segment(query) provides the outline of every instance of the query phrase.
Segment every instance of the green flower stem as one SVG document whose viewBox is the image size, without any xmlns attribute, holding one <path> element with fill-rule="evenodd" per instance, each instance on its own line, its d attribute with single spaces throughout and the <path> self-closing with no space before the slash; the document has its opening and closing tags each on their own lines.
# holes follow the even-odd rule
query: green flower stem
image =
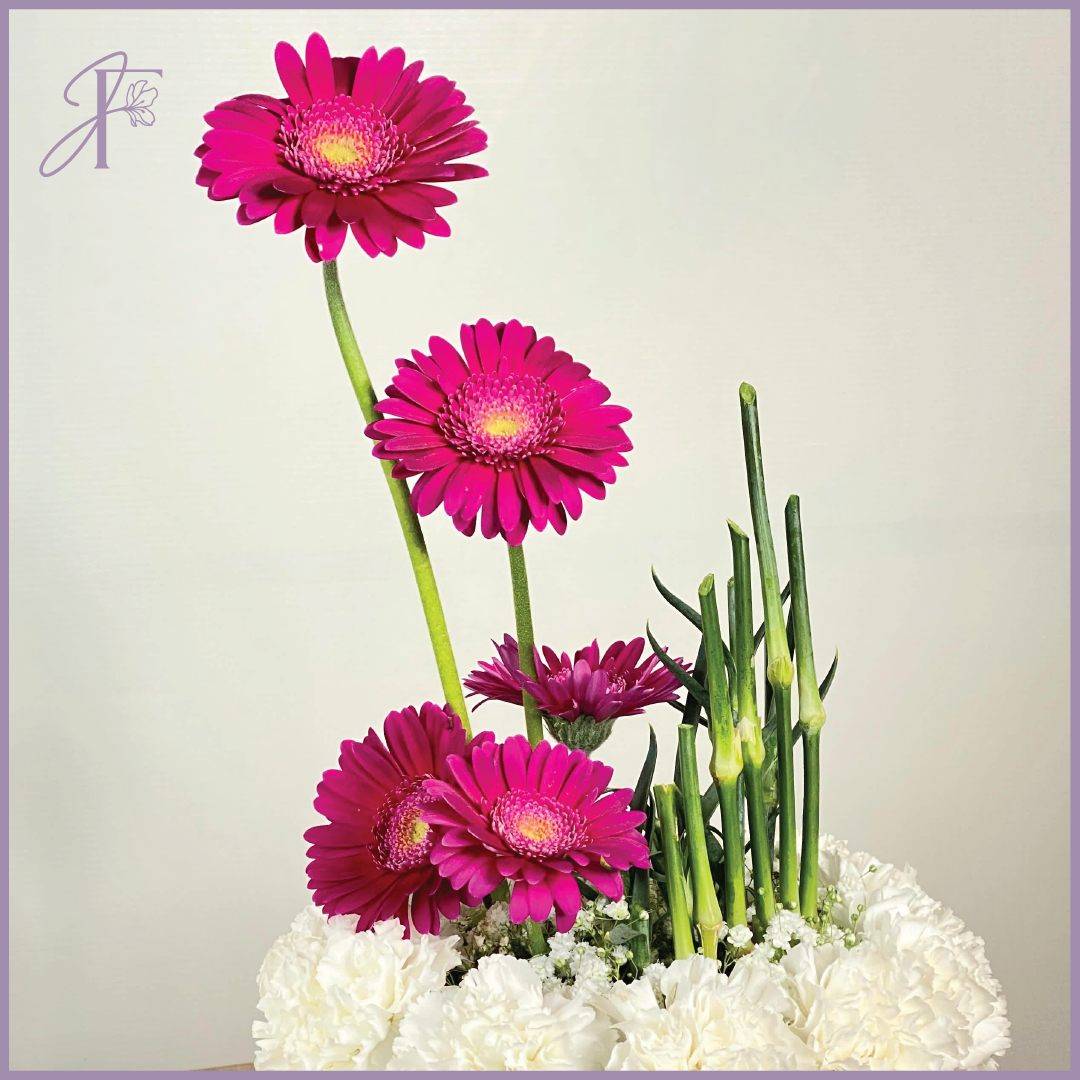
<svg viewBox="0 0 1080 1080">
<path fill-rule="evenodd" d="M 727 606 L 730 649 L 733 656 L 737 659 L 739 655 L 736 599 L 735 586 L 735 577 L 730 577 L 727 582 Z"/>
<path fill-rule="evenodd" d="M 766 498 L 755 388 L 744 382 L 740 388 L 741 415 L 745 460 L 765 613 L 765 635 L 768 660 L 767 677 L 775 698 L 777 743 L 777 769 L 779 822 L 780 902 L 784 907 L 798 909 L 798 868 L 796 846 L 796 818 L 793 749 L 790 720 L 791 690 L 794 672 L 789 653 L 781 597 L 781 592 Z"/>
<path fill-rule="evenodd" d="M 765 750 L 757 707 L 754 673 L 753 620 L 750 553 L 748 536 L 737 525 L 729 520 L 728 525 L 732 543 L 735 574 L 734 578 L 735 614 L 735 657 L 737 673 L 738 728 L 743 754 L 743 774 L 754 881 L 755 908 L 762 931 L 766 928 L 775 911 L 770 844 L 762 779 Z"/>
<path fill-rule="evenodd" d="M 653 789 L 658 813 L 664 857 L 665 875 L 669 912 L 672 924 L 674 954 L 676 959 L 687 959 L 695 954 L 685 886 L 685 875 L 678 833 L 675 798 L 676 790 L 675 785 L 656 785 Z"/>
<path fill-rule="evenodd" d="M 696 747 L 697 723 L 690 725 L 680 724 L 678 733 L 680 776 L 679 781 L 693 889 L 693 920 L 697 927 L 705 956 L 716 959 L 723 920 L 713 883 L 706 843 L 705 824 L 703 819 Z"/>
<path fill-rule="evenodd" d="M 725 912 L 729 925 L 746 924 L 746 914 L 742 825 L 738 781 L 743 769 L 743 761 L 740 741 L 734 731 L 721 634 L 714 576 L 709 574 L 698 588 L 708 679 L 710 736 L 714 747 L 709 769 L 719 790 L 724 846 Z"/>
<path fill-rule="evenodd" d="M 804 918 L 809 920 L 817 915 L 818 903 L 819 815 L 820 799 L 820 731 L 811 732 L 806 731 L 803 740 L 804 779 L 803 829 L 801 860 L 800 897 L 800 912 Z"/>
<path fill-rule="evenodd" d="M 741 826 L 738 784 L 737 779 L 718 783 L 725 857 L 724 861 L 725 879 L 725 906 L 728 924 L 733 925 L 747 925 L 747 917 L 744 872 L 743 833 Z"/>
<path fill-rule="evenodd" d="M 458 715 L 467 734 L 471 735 L 468 714 L 431 562 L 418 518 L 411 505 L 409 489 L 405 480 L 392 477 L 392 461 L 380 460 L 397 513 L 416 581 L 446 702 Z M 346 368 L 365 421 L 370 424 L 382 419 L 376 408 L 377 398 L 351 326 L 339 283 L 336 260 L 323 262 L 324 287 L 333 327 Z"/>
<path fill-rule="evenodd" d="M 547 943 L 543 933 L 542 925 L 529 918 L 526 921 L 526 932 L 528 945 L 531 956 L 539 956 L 544 955 L 547 951 Z"/>
<path fill-rule="evenodd" d="M 630 927 L 637 932 L 630 940 L 628 944 L 634 964 L 640 974 L 652 961 L 651 937 L 652 929 L 649 916 L 650 900 L 650 874 L 648 869 L 633 867 L 630 872 L 630 906 L 631 914 Z"/>
<path fill-rule="evenodd" d="M 800 909 L 804 919 L 817 915 L 818 847 L 820 804 L 820 731 L 827 718 L 821 700 L 814 661 L 806 582 L 800 501 L 797 495 L 791 495 L 787 501 L 785 513 L 791 595 L 791 610 L 793 615 L 799 698 L 799 724 L 803 734 L 804 778 L 803 829 L 800 875 Z"/>
<path fill-rule="evenodd" d="M 534 682 L 537 676 L 533 652 L 534 636 L 527 572 L 522 545 L 508 545 L 515 614 L 520 670 Z M 528 693 L 523 691 L 523 699 L 527 733 L 530 743 L 534 748 L 544 737 L 542 717 L 534 699 Z"/>
</svg>

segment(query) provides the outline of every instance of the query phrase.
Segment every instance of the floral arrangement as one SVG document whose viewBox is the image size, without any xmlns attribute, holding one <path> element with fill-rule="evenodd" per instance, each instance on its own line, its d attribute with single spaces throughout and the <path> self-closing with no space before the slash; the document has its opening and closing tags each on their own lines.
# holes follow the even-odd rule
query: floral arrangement
<svg viewBox="0 0 1080 1080">
<path fill-rule="evenodd" d="M 359 741 L 344 740 L 337 768 L 324 772 L 313 807 L 326 821 L 307 831 L 311 904 L 271 949 L 259 974 L 258 1069 L 992 1069 L 1009 1044 L 1005 1002 L 977 936 L 917 886 L 914 873 L 854 852 L 819 830 L 821 736 L 838 658 L 818 682 L 811 631 L 800 501 L 791 495 L 784 514 L 788 582 L 782 588 L 765 489 L 756 391 L 743 382 L 738 403 L 764 622 L 755 627 L 750 535 L 729 521 L 733 570 L 724 588 L 708 573 L 693 604 L 676 596 L 653 574 L 659 595 L 686 619 L 696 647 L 692 664 L 671 655 L 652 635 L 560 653 L 535 644 L 523 544 L 530 529 L 563 532 L 584 512 L 583 494 L 602 501 L 632 447 L 624 428 L 632 416 L 584 364 L 518 319 L 463 324 L 456 343 L 437 336 L 402 360 L 381 398 L 376 395 L 346 312 L 336 265 L 349 233 L 372 259 L 450 232 L 439 211 L 457 200 L 442 183 L 483 177 L 484 168 L 459 162 L 487 145 L 461 90 L 397 49 L 339 58 L 313 33 L 303 56 L 283 42 L 274 53 L 285 97 L 243 93 L 208 112 L 197 180 L 215 201 L 237 199 L 241 226 L 272 218 L 278 234 L 303 230 L 306 254 L 321 266 L 332 325 L 402 529 L 428 627 L 444 702 L 402 707 Z M 520 706 L 525 732 L 505 739 L 473 732 L 421 524 L 441 506 L 460 534 L 507 542 L 515 626 L 463 682 L 471 696 Z M 613 770 L 595 756 L 618 722 L 659 704 L 679 711 L 673 781 L 656 781 L 656 734 L 634 786 L 613 787 Z M 798 828 L 794 744 L 801 743 L 803 795 Z M 700 754 L 707 756 L 709 782 L 701 785 Z"/>
</svg>

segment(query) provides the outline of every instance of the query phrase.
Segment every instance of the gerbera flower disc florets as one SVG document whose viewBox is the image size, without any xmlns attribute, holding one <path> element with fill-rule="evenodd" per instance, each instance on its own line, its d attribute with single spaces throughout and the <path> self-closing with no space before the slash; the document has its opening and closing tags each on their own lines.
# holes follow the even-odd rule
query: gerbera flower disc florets
<svg viewBox="0 0 1080 1080">
<path fill-rule="evenodd" d="M 559 534 L 582 513 L 582 492 L 601 500 L 632 445 L 621 426 L 632 417 L 629 409 L 606 404 L 611 392 L 549 337 L 538 338 L 534 328 L 513 320 L 505 324 L 483 320 L 460 328 L 461 351 L 439 336 L 429 339 L 430 355 L 414 350 L 412 360 L 398 359 L 398 373 L 377 408 L 384 416 L 366 429 L 376 444 L 374 456 L 394 461 L 394 477 L 417 478 L 412 490 L 412 507 L 420 516 L 432 513 L 441 503 L 460 531 L 471 536 L 478 520 L 484 537 L 502 536 L 513 546 L 521 543 L 529 526 L 541 531 L 550 523 Z"/>
<path fill-rule="evenodd" d="M 310 35 L 304 62 L 291 44 L 279 43 L 275 52 L 276 66 L 287 96 L 281 99 L 262 94 L 244 94 L 216 106 L 204 117 L 210 126 L 196 152 L 202 163 L 196 180 L 213 200 L 240 199 L 237 220 L 244 226 L 273 216 L 276 233 L 289 233 L 304 227 L 307 254 L 315 262 L 337 259 L 349 231 L 369 256 L 394 255 L 399 241 L 422 248 L 426 235 L 447 236 L 451 230 L 437 210 L 456 201 L 455 195 L 436 184 L 488 175 L 479 165 L 450 163 L 484 149 L 487 137 L 469 117 L 473 111 L 453 82 L 440 75 L 421 80 L 422 61 L 406 65 L 403 49 L 391 48 L 380 56 L 373 46 L 360 57 L 332 57 L 321 34 Z"/>
<path fill-rule="evenodd" d="M 414 707 L 387 715 L 384 725 L 385 742 L 371 729 L 363 742 L 343 741 L 338 769 L 325 772 L 313 807 L 330 822 L 307 830 L 304 838 L 310 843 L 308 873 L 314 900 L 327 915 L 358 914 L 357 930 L 366 930 L 378 921 L 397 917 L 408 929 L 411 921 L 419 933 L 439 933 L 440 913 L 450 919 L 458 916 L 460 893 L 431 863 L 437 830 L 423 819 L 423 812 L 437 800 L 423 788 L 427 778 L 448 776 L 447 758 L 494 739 L 490 731 L 468 740 L 458 717 L 449 709 L 425 702 L 418 713 Z"/>
<path fill-rule="evenodd" d="M 422 812 L 422 820 L 439 827 L 430 858 L 453 889 L 463 891 L 467 903 L 476 906 L 504 880 L 511 881 L 510 918 L 514 922 L 545 920 L 554 910 L 557 931 L 569 932 L 582 905 L 576 874 L 614 901 L 623 897 L 622 871 L 632 866 L 649 867 L 648 845 L 638 829 L 646 815 L 628 808 L 633 792 L 628 788 L 604 793 L 613 773 L 611 767 L 590 760 L 583 751 L 542 741 L 533 749 L 524 736 L 515 736 L 500 744 L 485 742 L 449 759 L 449 778 L 427 780 L 423 789 L 438 800 Z"/>
</svg>

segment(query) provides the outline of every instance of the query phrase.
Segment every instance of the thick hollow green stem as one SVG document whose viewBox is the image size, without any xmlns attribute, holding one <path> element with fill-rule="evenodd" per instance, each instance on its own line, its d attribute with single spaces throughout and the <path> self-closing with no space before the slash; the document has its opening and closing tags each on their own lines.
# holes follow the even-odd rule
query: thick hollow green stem
<svg viewBox="0 0 1080 1080">
<path fill-rule="evenodd" d="M 407 481 L 392 477 L 392 462 L 381 459 L 382 468 L 395 506 L 419 592 L 427 626 L 446 702 L 458 715 L 466 732 L 471 735 L 468 714 L 431 562 L 418 518 L 411 505 Z M 336 261 L 323 262 L 324 287 L 333 327 L 348 374 L 365 421 L 370 424 L 382 418 L 376 409 L 377 398 L 353 332 L 339 284 Z"/>
<path fill-rule="evenodd" d="M 743 833 L 740 825 L 738 783 L 736 778 L 718 783 L 724 848 L 725 911 L 729 925 L 747 925 L 745 886 Z"/>
<path fill-rule="evenodd" d="M 675 785 L 657 785 L 653 788 L 659 821 L 664 858 L 667 900 L 672 926 L 674 955 L 676 959 L 685 959 L 694 955 L 695 951 L 687 902 L 685 882 L 685 873 L 679 841 L 675 800 L 676 790 Z"/>
<path fill-rule="evenodd" d="M 783 906 L 794 910 L 798 908 L 798 859 L 796 837 L 795 789 L 793 755 L 793 738 L 791 726 L 791 686 L 777 686 L 774 694 L 777 744 L 777 793 L 779 830 L 778 845 L 779 867 L 779 901 Z"/>
<path fill-rule="evenodd" d="M 508 545 L 519 656 L 520 670 L 531 680 L 537 679 L 533 652 L 534 644 L 534 635 L 527 572 L 522 545 Z M 543 738 L 543 724 L 540 712 L 533 697 L 523 690 L 523 700 L 527 734 L 531 745 L 535 747 Z"/>
<path fill-rule="evenodd" d="M 719 936 L 723 921 L 713 882 L 706 843 L 705 823 L 703 818 L 696 748 L 697 723 L 690 725 L 680 725 L 678 734 L 680 774 L 679 780 L 693 891 L 693 921 L 697 926 L 704 954 L 712 959 L 717 957 Z"/>
<path fill-rule="evenodd" d="M 740 388 L 741 416 L 745 459 L 765 615 L 765 637 L 768 661 L 767 674 L 776 707 L 778 803 L 779 814 L 780 902 L 788 908 L 798 907 L 798 872 L 795 827 L 796 815 L 790 719 L 790 693 L 794 675 L 782 607 L 781 592 L 766 498 L 756 395 L 755 388 L 744 382 Z"/>
<path fill-rule="evenodd" d="M 734 731 L 714 580 L 709 574 L 698 589 L 708 676 L 710 734 L 714 748 L 709 768 L 719 791 L 725 854 L 724 864 L 725 912 L 729 924 L 746 923 L 746 915 L 743 848 L 743 830 L 738 781 L 743 768 L 741 741 Z"/>
<path fill-rule="evenodd" d="M 629 941 L 629 947 L 632 958 L 639 973 L 652 962 L 651 934 L 652 930 L 649 916 L 650 900 L 650 891 L 649 887 L 650 873 L 647 868 L 632 867 L 630 871 L 631 912 L 630 927 L 637 932 Z"/>
<path fill-rule="evenodd" d="M 770 658 L 770 682 L 792 684 L 793 672 L 786 648 L 782 648 L 786 636 L 779 579 L 766 497 L 756 396 L 756 390 L 744 382 L 740 388 L 741 414 L 745 461 L 765 614 L 765 638 Z"/>
<path fill-rule="evenodd" d="M 733 580 L 734 632 L 739 729 L 744 765 L 743 775 L 749 830 L 754 882 L 755 908 L 762 931 L 767 927 L 775 912 L 770 844 L 762 779 L 765 750 L 757 707 L 754 673 L 753 608 L 749 539 L 740 527 L 729 520 L 735 574 Z"/>
<path fill-rule="evenodd" d="M 703 641 L 705 646 L 709 704 L 710 737 L 713 745 L 710 772 L 717 781 L 737 778 L 742 766 L 740 746 L 734 733 L 724 653 L 724 646 L 721 635 L 714 576 L 709 574 L 699 588 L 699 603 L 702 620 Z"/>
<path fill-rule="evenodd" d="M 820 730 L 826 719 L 820 695 L 814 659 L 806 580 L 804 551 L 799 497 L 793 494 L 788 500 L 785 513 L 791 593 L 791 611 L 793 619 L 799 698 L 799 721 L 804 730 Z"/>
<path fill-rule="evenodd" d="M 803 827 L 800 887 L 800 913 L 807 920 L 817 916 L 818 890 L 818 863 L 820 784 L 820 731 L 805 732 L 803 740 L 804 778 Z"/>
<path fill-rule="evenodd" d="M 811 918 L 817 913 L 818 845 L 820 806 L 820 732 L 826 718 L 820 695 L 814 660 L 806 580 L 800 501 L 796 494 L 788 498 L 785 514 L 791 593 L 791 613 L 793 618 L 799 697 L 799 723 L 803 736 L 804 758 L 804 791 L 800 897 L 800 909 L 804 917 Z"/>
<path fill-rule="evenodd" d="M 744 759 L 743 781 L 745 791 L 750 840 L 756 914 L 762 930 L 766 928 L 775 915 L 775 905 L 770 848 L 770 836 L 763 794 L 762 769 L 751 761 Z"/>
</svg>

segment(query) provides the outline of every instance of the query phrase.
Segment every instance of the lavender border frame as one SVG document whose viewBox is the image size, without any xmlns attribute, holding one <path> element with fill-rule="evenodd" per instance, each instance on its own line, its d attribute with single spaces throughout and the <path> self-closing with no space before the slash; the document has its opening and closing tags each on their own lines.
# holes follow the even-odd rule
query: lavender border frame
<svg viewBox="0 0 1080 1080">
<path fill-rule="evenodd" d="M 995 0 L 954 0 L 950 3 L 935 3 L 921 0 L 905 3 L 862 3 L 845 0 L 817 3 L 794 0 L 773 4 L 718 3 L 707 0 L 679 0 L 679 10 L 737 10 L 752 7 L 759 10 L 1064 10 L 1074 12 L 1073 2 L 1012 3 Z M 645 0 L 593 0 L 587 3 L 574 3 L 563 0 L 521 0 L 515 1 L 481 0 L 459 3 L 449 0 L 391 0 L 366 4 L 337 0 L 321 0 L 319 10 L 508 10 L 649 10 L 669 6 Z M 5 68 L 10 48 L 10 11 L 15 10 L 222 10 L 221 6 L 198 0 L 177 0 L 140 3 L 129 0 L 114 0 L 106 6 L 84 0 L 48 0 L 42 3 L 4 4 L 0 40 Z M 0 124 L 6 166 L 0 179 L 0 196 L 3 200 L 2 240 L 9 257 L 9 82 L 5 78 L 2 89 L 3 106 Z M 5 432 L 9 408 L 9 306 L 8 267 L 4 268 L 0 317 L 4 330 L 4 378 L 0 394 L 4 409 Z M 10 612 L 9 573 L 9 448 L 6 440 L 3 450 L 4 537 L 3 593 Z M 1080 885 L 1076 859 L 1080 818 L 1070 789 L 1070 892 L 1075 896 Z M 1076 498 L 1080 468 L 1080 453 L 1070 441 L 1070 532 L 1075 535 L 1080 519 Z M 34 1071 L 33 1076 L 101 1075 L 136 1076 L 192 1075 L 185 1071 Z M 1071 624 L 1075 626 L 1080 609 L 1080 594 L 1076 584 L 1080 563 L 1080 551 L 1070 536 Z M 227 5 L 232 10 L 295 10 L 304 6 L 282 0 L 235 0 Z M 9 731 L 9 623 L 6 619 L 2 631 L 4 651 L 0 673 L 4 690 L 4 731 Z M 9 985 L 0 988 L 0 1002 L 4 1007 L 0 1033 L 5 1050 L 9 1044 Z M 1073 633 L 1070 648 L 1072 686 L 1080 666 L 1080 638 Z M 1080 941 L 1074 934 L 1070 951 L 1070 991 L 1074 986 L 1080 951 Z M 1070 260 L 1072 310 L 1078 308 L 1077 262 L 1074 248 Z M 5 927 L 2 955 L 8 968 L 8 890 L 0 900 Z M 1080 1011 L 1074 994 L 1070 994 L 1070 1057 L 1074 1048 L 1072 1037 Z M 5 790 L 9 773 L 9 741 L 5 736 L 0 750 Z M 5 826 L 1 845 L 7 863 L 9 811 L 6 801 L 0 813 Z M 1080 394 L 1075 379 L 1070 387 L 1070 420 L 1075 420 Z M 1070 71 L 1070 115 L 1076 115 L 1077 89 L 1075 73 Z M 1078 35 L 1076 19 L 1070 19 L 1070 58 L 1075 55 Z M 1070 749 L 1071 775 L 1075 776 L 1080 752 L 1075 738 Z M 1071 222 L 1075 222 L 1078 200 L 1075 184 L 1070 202 Z M 1043 1075 L 1042 1071 L 1015 1070 L 1012 1075 L 1031 1076 Z M 3 1075 L 24 1075 L 3 1063 L 0 1068 Z M 1075 357 L 1075 330 L 1070 327 L 1070 355 Z M 1070 699 L 1070 720 L 1077 717 L 1075 697 Z M 1070 144 L 1070 165 L 1075 160 L 1074 143 Z M 1070 239 L 1075 240 L 1075 225 L 1071 225 Z M 594 1075 L 585 1072 L 556 1075 Z M 457 1073 L 432 1073 L 449 1077 Z M 1073 901 L 1074 913 L 1080 905 Z"/>
</svg>

